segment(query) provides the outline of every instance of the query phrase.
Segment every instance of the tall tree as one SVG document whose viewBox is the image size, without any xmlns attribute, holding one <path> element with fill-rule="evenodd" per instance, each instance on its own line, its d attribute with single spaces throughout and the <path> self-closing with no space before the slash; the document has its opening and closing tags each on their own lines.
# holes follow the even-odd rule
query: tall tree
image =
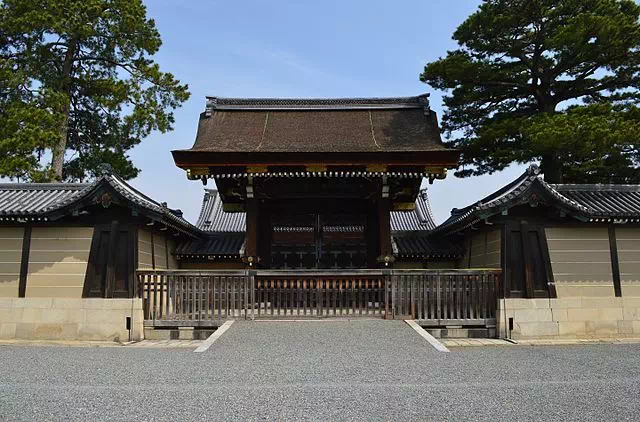
<svg viewBox="0 0 640 422">
<path fill-rule="evenodd" d="M 479 9 L 458 27 L 453 36 L 460 47 L 426 66 L 419 79 L 435 88 L 446 91 L 444 98 L 445 111 L 442 126 L 451 144 L 462 151 L 462 168 L 455 174 L 461 177 L 495 172 L 514 162 L 525 163 L 539 159 L 547 181 L 556 182 L 640 182 L 640 122 L 636 108 L 640 78 L 640 7 L 634 0 L 484 0 Z"/>
<path fill-rule="evenodd" d="M 0 132 L 0 175 L 38 180 L 80 180 L 96 174 L 101 163 L 108 163 L 124 178 L 136 177 L 138 171 L 127 155 L 128 151 L 154 130 L 171 131 L 174 120 L 173 110 L 189 98 L 188 88 L 171 74 L 163 72 L 151 58 L 161 47 L 161 39 L 154 21 L 146 17 L 146 8 L 141 0 L 1 0 L 0 6 Z M 44 157 L 50 157 L 50 164 L 43 163 Z"/>
</svg>

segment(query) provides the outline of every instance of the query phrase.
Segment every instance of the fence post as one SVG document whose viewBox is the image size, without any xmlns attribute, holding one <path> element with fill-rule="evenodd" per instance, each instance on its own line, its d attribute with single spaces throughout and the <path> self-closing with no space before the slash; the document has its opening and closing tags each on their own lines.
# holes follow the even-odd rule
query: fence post
<svg viewBox="0 0 640 422">
<path fill-rule="evenodd" d="M 247 289 L 245 289 L 249 299 L 251 308 L 251 316 L 250 318 L 252 321 L 255 320 L 255 280 L 256 270 L 247 270 L 246 283 L 248 284 Z M 245 318 L 246 320 L 246 315 Z"/>
<path fill-rule="evenodd" d="M 436 314 L 435 319 L 439 321 L 441 319 L 442 315 L 442 301 L 441 278 L 441 272 L 437 270 L 436 275 Z"/>
</svg>

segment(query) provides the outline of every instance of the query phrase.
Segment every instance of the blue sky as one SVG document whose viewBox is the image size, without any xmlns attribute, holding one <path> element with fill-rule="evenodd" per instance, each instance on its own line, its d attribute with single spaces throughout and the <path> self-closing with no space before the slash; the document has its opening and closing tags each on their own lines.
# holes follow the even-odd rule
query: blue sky
<svg viewBox="0 0 640 422">
<path fill-rule="evenodd" d="M 163 40 L 163 46 L 155 58 L 162 68 L 190 86 L 191 99 L 176 111 L 175 131 L 164 134 L 154 133 L 133 150 L 131 156 L 142 172 L 132 184 L 158 201 L 167 201 L 171 207 L 182 209 L 189 220 L 195 223 L 200 207 L 203 187 L 201 182 L 187 180 L 185 173 L 174 165 L 170 151 L 189 147 L 193 144 L 199 114 L 204 108 L 206 95 L 234 97 L 353 97 L 408 96 L 429 92 L 431 96 L 431 107 L 442 116 L 441 94 L 418 80 L 425 63 L 444 55 L 456 45 L 450 38 L 456 27 L 478 7 L 479 1 L 472 0 L 406 1 L 358 0 L 286 1 L 282 0 L 206 1 L 147 0 L 148 15 L 155 19 Z M 512 166 L 505 171 L 488 176 L 458 179 L 450 172 L 447 178 L 428 187 L 436 222 L 442 222 L 454 207 L 462 207 L 474 202 L 521 174 L 523 166 Z"/>
</svg>

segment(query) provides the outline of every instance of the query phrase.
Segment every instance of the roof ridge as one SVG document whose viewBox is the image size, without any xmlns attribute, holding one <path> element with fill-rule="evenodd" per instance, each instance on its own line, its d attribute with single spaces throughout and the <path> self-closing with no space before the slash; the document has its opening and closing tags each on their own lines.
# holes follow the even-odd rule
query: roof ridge
<svg viewBox="0 0 640 422">
<path fill-rule="evenodd" d="M 632 192 L 636 191 L 640 192 L 640 184 L 548 184 L 552 187 L 560 192 L 564 190 L 585 191 L 632 191 Z"/>
<path fill-rule="evenodd" d="M 210 113 L 214 110 L 218 109 L 222 110 L 229 109 L 268 109 L 272 110 L 277 109 L 360 109 L 383 108 L 424 108 L 429 109 L 429 93 L 416 96 L 392 97 L 376 97 L 313 98 L 243 98 L 208 96 L 206 98 L 206 113 Z"/>
<path fill-rule="evenodd" d="M 0 190 L 71 190 L 80 190 L 86 187 L 91 185 L 91 183 L 72 183 L 60 182 L 35 183 L 31 182 L 27 183 L 17 182 L 11 183 L 0 183 Z"/>
</svg>

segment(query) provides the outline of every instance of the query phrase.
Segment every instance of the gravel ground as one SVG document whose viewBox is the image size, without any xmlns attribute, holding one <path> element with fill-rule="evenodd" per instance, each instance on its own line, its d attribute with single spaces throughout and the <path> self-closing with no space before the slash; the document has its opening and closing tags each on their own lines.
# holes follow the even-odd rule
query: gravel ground
<svg viewBox="0 0 640 422">
<path fill-rule="evenodd" d="M 453 349 L 451 353 L 438 353 L 402 321 L 369 321 L 311 322 L 236 322 L 207 352 L 198 354 L 182 349 L 0 346 L 0 420 L 85 420 L 90 419 L 133 420 L 293 419 L 372 420 L 637 420 L 640 409 L 640 344 L 542 347 L 497 346 Z"/>
</svg>

